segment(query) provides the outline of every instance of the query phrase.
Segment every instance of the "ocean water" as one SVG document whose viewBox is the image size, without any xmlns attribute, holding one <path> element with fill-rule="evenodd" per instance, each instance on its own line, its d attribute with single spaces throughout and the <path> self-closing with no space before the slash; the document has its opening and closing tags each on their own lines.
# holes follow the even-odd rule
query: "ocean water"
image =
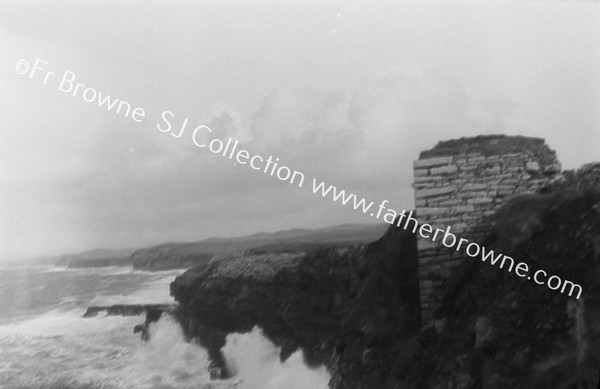
<svg viewBox="0 0 600 389">
<path fill-rule="evenodd" d="M 134 325 L 144 322 L 144 315 L 130 317 L 102 316 L 83 318 L 86 308 L 91 305 L 154 303 L 172 303 L 168 285 L 179 272 L 142 272 L 124 268 L 82 269 L 66 269 L 51 267 L 0 267 L 0 389 L 231 389 L 326 389 L 330 376 L 324 368 L 310 369 L 304 364 L 301 352 L 294 353 L 284 364 L 279 361 L 279 351 L 256 327 L 251 333 L 230 335 L 223 350 L 228 365 L 236 374 L 229 380 L 210 380 L 206 351 L 196 344 L 186 343 L 178 324 L 166 316 L 150 326 L 151 340 L 145 343 L 133 331 Z"/>
</svg>

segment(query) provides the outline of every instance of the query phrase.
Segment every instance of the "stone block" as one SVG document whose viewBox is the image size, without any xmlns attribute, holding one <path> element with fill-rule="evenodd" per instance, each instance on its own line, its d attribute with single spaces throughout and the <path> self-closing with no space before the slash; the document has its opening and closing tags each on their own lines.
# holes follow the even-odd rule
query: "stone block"
<svg viewBox="0 0 600 389">
<path fill-rule="evenodd" d="M 461 203 L 461 201 L 457 199 L 449 199 L 442 202 L 438 203 L 438 206 L 453 206 L 457 205 Z"/>
<path fill-rule="evenodd" d="M 417 242 L 417 249 L 420 251 L 433 250 L 433 251 L 437 250 L 438 244 L 439 243 L 428 240 L 422 239 L 418 239 Z"/>
<path fill-rule="evenodd" d="M 457 197 L 464 201 L 468 199 L 484 197 L 488 196 L 487 195 L 487 191 L 481 191 L 477 192 L 469 192 L 463 193 L 461 192 L 457 194 Z"/>
<path fill-rule="evenodd" d="M 443 202 L 448 200 L 449 198 L 449 196 L 439 196 L 441 197 L 430 198 L 427 200 L 429 204 L 434 204 L 438 205 Z"/>
<path fill-rule="evenodd" d="M 474 180 L 470 180 L 470 183 L 484 184 L 486 185 L 497 184 L 499 180 L 497 176 L 481 176 Z"/>
<path fill-rule="evenodd" d="M 437 175 L 447 175 L 456 173 L 458 170 L 456 166 L 454 165 L 449 165 L 447 166 L 446 166 L 431 168 L 430 173 L 432 176 Z"/>
<path fill-rule="evenodd" d="M 457 223 L 451 227 L 451 231 L 453 232 L 456 231 L 457 233 L 461 233 L 467 230 L 468 229 L 468 225 L 465 223 Z"/>
<path fill-rule="evenodd" d="M 431 189 L 419 190 L 415 191 L 415 198 L 418 199 L 425 198 L 429 198 L 443 195 L 450 194 L 456 192 L 457 188 L 456 186 L 451 185 L 444 187 Z"/>
<path fill-rule="evenodd" d="M 470 172 L 478 170 L 478 166 L 477 165 L 473 165 L 469 166 L 470 165 L 464 165 L 466 166 L 461 166 L 461 172 Z"/>
<path fill-rule="evenodd" d="M 445 157 L 439 157 L 426 159 L 416 160 L 413 162 L 413 166 L 415 169 L 420 168 L 424 168 L 438 166 L 448 165 L 452 163 L 453 158 L 452 156 L 449 156 Z"/>
<path fill-rule="evenodd" d="M 419 177 L 428 176 L 429 174 L 429 170 L 427 169 L 415 169 L 414 172 L 414 177 Z"/>
<path fill-rule="evenodd" d="M 544 168 L 544 172 L 547 173 L 559 173 L 561 170 L 561 164 L 557 162 L 546 166 Z"/>
<path fill-rule="evenodd" d="M 511 196 L 515 193 L 514 192 L 513 190 L 499 190 L 498 192 L 497 190 L 497 195 L 502 197 Z"/>
<path fill-rule="evenodd" d="M 472 156 L 468 158 L 468 162 L 471 164 L 477 164 L 482 163 L 485 159 L 485 157 L 483 156 Z"/>
<path fill-rule="evenodd" d="M 475 191 L 487 190 L 487 186 L 486 184 L 470 183 L 472 184 L 467 184 L 462 187 L 461 190 L 462 192 Z"/>
<path fill-rule="evenodd" d="M 498 184 L 494 184 L 490 186 L 490 190 L 501 191 L 512 191 L 514 188 L 514 186 L 506 185 L 501 185 L 503 184 L 497 185 Z"/>
<path fill-rule="evenodd" d="M 420 176 L 414 178 L 414 183 L 435 182 L 433 183 L 438 182 L 442 180 L 442 176 Z"/>
<path fill-rule="evenodd" d="M 420 288 L 424 289 L 429 290 L 433 289 L 433 283 L 431 280 L 427 280 L 423 279 L 421 280 L 420 281 Z"/>
<path fill-rule="evenodd" d="M 438 219 L 435 220 L 436 223 L 444 225 L 451 225 L 457 222 L 458 221 L 458 217 L 455 216 L 455 217 L 442 218 Z"/>
<path fill-rule="evenodd" d="M 537 178 L 539 179 L 533 179 L 529 181 L 530 184 L 537 185 L 542 185 L 547 183 L 548 181 L 548 179 L 541 179 Z"/>
<path fill-rule="evenodd" d="M 425 216 L 434 216 L 441 215 L 449 212 L 447 208 L 438 208 L 426 207 L 424 208 L 419 208 L 417 211 L 417 215 L 418 217 Z"/>
<path fill-rule="evenodd" d="M 469 206 L 460 206 L 452 208 L 453 213 L 466 213 L 475 212 L 475 208 L 471 205 Z"/>
<path fill-rule="evenodd" d="M 430 223 L 431 227 L 432 227 L 432 231 L 436 231 L 434 230 L 439 229 L 443 231 L 448 227 L 448 224 L 440 224 L 436 219 L 435 223 Z M 433 232 L 432 233 L 432 237 L 433 236 Z M 454 222 L 453 220 L 452 223 Z"/>
<path fill-rule="evenodd" d="M 495 155 L 491 156 L 488 156 L 485 160 L 486 163 L 500 163 L 502 160 L 501 156 Z"/>
<path fill-rule="evenodd" d="M 469 204 L 474 205 L 483 205 L 492 204 L 494 200 L 491 198 L 486 197 L 482 198 L 478 198 L 470 199 L 468 201 Z"/>
<path fill-rule="evenodd" d="M 532 172 L 538 172 L 540 169 L 540 167 L 538 163 L 534 161 L 529 161 L 531 162 L 527 162 L 525 167 L 527 171 Z"/>
<path fill-rule="evenodd" d="M 485 170 L 486 174 L 491 175 L 496 175 L 500 173 L 501 173 L 502 170 L 499 165 L 495 165 L 495 166 L 488 168 Z"/>
<path fill-rule="evenodd" d="M 435 187 L 435 183 L 431 182 L 422 182 L 418 183 L 416 182 L 411 186 L 415 189 L 426 189 L 433 188 Z"/>
<path fill-rule="evenodd" d="M 495 177 L 497 180 L 501 180 L 510 179 L 514 177 L 513 174 L 505 173 L 506 174 L 501 174 Z"/>
</svg>

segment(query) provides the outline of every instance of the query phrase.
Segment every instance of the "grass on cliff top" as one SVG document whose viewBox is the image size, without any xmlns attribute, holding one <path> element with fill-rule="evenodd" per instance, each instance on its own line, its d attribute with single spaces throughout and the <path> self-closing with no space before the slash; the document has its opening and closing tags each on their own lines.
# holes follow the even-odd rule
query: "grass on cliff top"
<svg viewBox="0 0 600 389">
<path fill-rule="evenodd" d="M 432 149 L 420 152 L 420 159 L 463 154 L 478 153 L 485 156 L 499 155 L 515 153 L 526 153 L 530 152 L 537 156 L 543 164 L 550 163 L 555 156 L 555 152 L 546 145 L 543 138 L 539 138 L 519 136 L 493 135 L 486 135 L 466 138 L 466 137 L 438 142 Z"/>
<path fill-rule="evenodd" d="M 281 270 L 294 267 L 298 265 L 299 261 L 304 255 L 303 253 L 278 253 L 256 254 L 250 254 L 246 252 L 242 252 L 229 255 L 215 257 L 207 264 L 213 269 L 209 277 L 214 279 L 225 278 L 250 278 L 261 281 L 267 281 L 272 279 Z"/>
</svg>

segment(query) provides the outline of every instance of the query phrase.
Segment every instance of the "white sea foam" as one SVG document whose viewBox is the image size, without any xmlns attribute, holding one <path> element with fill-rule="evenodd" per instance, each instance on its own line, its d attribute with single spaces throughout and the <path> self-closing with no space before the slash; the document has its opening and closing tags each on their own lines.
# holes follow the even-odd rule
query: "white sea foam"
<svg viewBox="0 0 600 389">
<path fill-rule="evenodd" d="M 227 337 L 227 342 L 223 350 L 229 368 L 233 370 L 236 383 L 240 389 L 327 389 L 330 376 L 324 367 L 313 369 L 308 368 L 303 360 L 303 356 L 301 351 L 292 354 L 289 359 L 281 363 L 279 357 L 280 349 L 263 336 L 261 329 L 255 327 L 250 333 L 242 334 L 232 334 Z"/>
<path fill-rule="evenodd" d="M 89 305 L 103 305 L 126 304 L 166 304 L 175 302 L 169 294 L 169 285 L 180 272 L 176 273 L 171 272 L 167 274 L 151 274 L 152 277 L 161 277 L 150 281 L 143 282 L 143 288 L 129 294 L 105 295 L 97 296 L 90 301 Z"/>
<path fill-rule="evenodd" d="M 207 352 L 195 344 L 186 342 L 180 326 L 167 315 L 150 327 L 150 341 L 144 343 L 133 331 L 133 327 L 145 320 L 144 315 L 129 317 L 99 315 L 93 318 L 82 318 L 90 299 L 78 293 L 63 296 L 49 312 L 23 311 L 22 316 L 14 315 L 5 317 L 0 326 L 0 388 L 21 389 L 41 388 L 48 389 L 259 389 L 326 389 L 329 376 L 324 368 L 312 370 L 304 366 L 301 353 L 297 353 L 284 363 L 279 362 L 279 349 L 262 336 L 258 328 L 247 334 L 236 334 L 229 336 L 224 352 L 230 365 L 235 367 L 236 375 L 232 379 L 221 381 L 209 381 Z M 144 273 L 135 271 L 130 282 L 139 283 L 138 290 L 130 294 L 105 295 L 91 299 L 94 305 L 125 303 L 156 303 L 172 301 L 168 294 L 168 285 L 179 272 Z M 121 278 L 122 270 L 112 269 L 77 271 L 77 278 L 64 278 L 70 282 L 86 282 L 90 273 L 107 275 L 106 283 L 115 275 Z M 14 286 L 31 298 L 33 294 L 28 292 L 33 285 L 22 284 L 30 278 L 14 281 Z M 107 293 L 106 284 L 102 280 L 103 290 Z"/>
<path fill-rule="evenodd" d="M 0 362 L 0 388 L 4 383 L 8 387 L 51 387 L 82 388 L 86 387 L 119 388 L 174 388 L 181 389 L 210 387 L 207 365 L 206 353 L 201 347 L 185 342 L 180 326 L 167 316 L 151 327 L 151 340 L 143 343 L 132 331 L 134 325 L 143 322 L 144 317 L 127 317 L 109 316 L 83 319 L 79 311 L 60 312 L 53 311 L 33 319 L 7 325 L 0 326 L 0 347 L 3 351 L 3 358 Z"/>
</svg>

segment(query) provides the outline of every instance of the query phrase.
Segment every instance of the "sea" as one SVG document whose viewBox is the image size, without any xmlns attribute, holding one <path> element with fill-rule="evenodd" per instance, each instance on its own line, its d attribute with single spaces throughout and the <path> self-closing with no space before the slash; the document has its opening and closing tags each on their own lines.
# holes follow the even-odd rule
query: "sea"
<svg viewBox="0 0 600 389">
<path fill-rule="evenodd" d="M 225 380 L 210 380 L 206 350 L 194 343 L 187 343 L 178 324 L 167 315 L 151 325 L 149 341 L 143 341 L 133 331 L 134 326 L 144 322 L 144 315 L 126 317 L 98 315 L 92 318 L 82 318 L 89 305 L 172 303 L 173 299 L 169 295 L 169 284 L 181 271 L 146 272 L 124 267 L 72 269 L 49 266 L 20 266 L 0 266 L 0 389 L 279 389 L 326 389 L 330 376 L 324 367 L 310 369 L 304 364 L 301 350 L 282 363 L 279 359 L 279 349 L 263 336 L 260 328 L 254 328 L 250 333 L 229 335 L 223 350 L 228 366 L 234 373 L 232 378 Z"/>
</svg>

